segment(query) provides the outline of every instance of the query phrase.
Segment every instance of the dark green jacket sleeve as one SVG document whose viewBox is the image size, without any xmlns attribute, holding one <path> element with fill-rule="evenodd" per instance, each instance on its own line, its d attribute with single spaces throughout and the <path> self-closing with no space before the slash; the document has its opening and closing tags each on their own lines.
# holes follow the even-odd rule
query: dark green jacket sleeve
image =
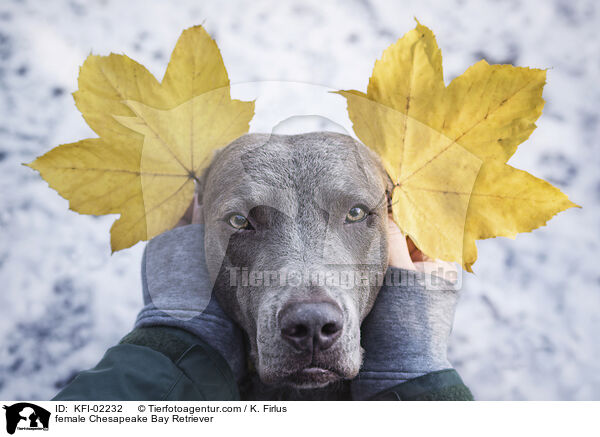
<svg viewBox="0 0 600 437">
<path fill-rule="evenodd" d="M 454 369 L 448 369 L 435 372 L 432 372 L 397 385 L 374 396 L 369 400 L 391 400 L 414 401 L 473 401 L 473 395 Z"/>
<path fill-rule="evenodd" d="M 195 336 L 178 328 L 158 326 L 157 327 L 137 328 L 121 340 L 119 344 L 109 349 L 99 363 L 93 368 L 77 375 L 71 383 L 55 396 L 52 400 L 222 400 L 239 400 L 240 396 L 233 374 L 226 361 L 212 348 Z"/>
<path fill-rule="evenodd" d="M 137 328 L 121 340 L 119 344 L 109 349 L 99 363 L 92 369 L 79 373 L 70 384 L 55 396 L 53 400 L 189 400 L 240 400 L 240 394 L 232 372 L 227 363 L 216 351 L 197 337 L 179 328 L 158 326 L 157 327 Z M 374 396 L 371 400 L 451 400 L 460 401 L 473 400 L 473 396 L 454 369 L 430 373 L 395 386 Z"/>
</svg>

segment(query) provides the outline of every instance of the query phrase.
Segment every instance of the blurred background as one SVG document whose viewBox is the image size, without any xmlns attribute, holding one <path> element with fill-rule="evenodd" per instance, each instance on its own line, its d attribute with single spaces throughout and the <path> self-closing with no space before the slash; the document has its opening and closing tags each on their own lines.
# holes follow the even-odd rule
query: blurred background
<svg viewBox="0 0 600 437">
<path fill-rule="evenodd" d="M 377 1 L 217 1 L 3 0 L 0 4 L 0 333 L 0 399 L 49 399 L 79 371 L 94 366 L 106 350 L 129 331 L 142 304 L 139 269 L 144 244 L 110 255 L 109 229 L 116 216 L 83 216 L 68 210 L 68 204 L 33 171 L 21 165 L 57 145 L 95 136 L 78 112 L 70 94 L 76 90 L 78 70 L 88 54 L 126 53 L 162 79 L 171 51 L 183 28 L 202 23 L 219 45 L 233 84 L 269 81 L 301 84 L 312 89 L 366 89 L 374 62 L 389 45 L 415 26 L 414 17 L 434 31 L 443 54 L 446 83 L 478 60 L 549 69 L 544 97 L 546 104 L 537 129 L 508 163 L 554 183 L 584 208 L 560 213 L 548 226 L 512 240 L 501 238 L 478 242 L 479 256 L 474 275 L 466 275 L 450 348 L 450 359 L 478 400 L 600 400 L 600 276 L 598 254 L 600 239 L 600 163 L 599 133 L 600 7 L 594 0 L 512 1 Z M 276 111 L 293 116 L 295 103 L 288 93 L 272 93 L 257 105 L 257 116 L 250 131 L 270 129 L 268 120 L 258 115 Z M 339 125 L 347 122 L 343 98 L 317 93 L 310 100 Z"/>
</svg>

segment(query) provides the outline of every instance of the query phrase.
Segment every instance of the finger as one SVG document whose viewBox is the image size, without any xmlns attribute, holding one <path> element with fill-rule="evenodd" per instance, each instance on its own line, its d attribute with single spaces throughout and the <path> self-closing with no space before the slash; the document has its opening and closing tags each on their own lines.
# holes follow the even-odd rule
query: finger
<svg viewBox="0 0 600 437">
<path fill-rule="evenodd" d="M 193 210 L 191 223 L 202 223 L 202 210 L 199 201 L 197 192 L 194 197 L 193 206 Z"/>
<path fill-rule="evenodd" d="M 391 267 L 401 268 L 409 270 L 415 270 L 415 267 L 411 259 L 407 244 L 406 238 L 402 232 L 393 220 L 391 216 L 388 216 L 388 262 Z"/>
<path fill-rule="evenodd" d="M 407 242 L 408 248 L 411 258 L 413 262 L 422 262 L 430 260 L 431 258 L 423 253 L 415 244 L 410 237 L 407 237 Z"/>
</svg>

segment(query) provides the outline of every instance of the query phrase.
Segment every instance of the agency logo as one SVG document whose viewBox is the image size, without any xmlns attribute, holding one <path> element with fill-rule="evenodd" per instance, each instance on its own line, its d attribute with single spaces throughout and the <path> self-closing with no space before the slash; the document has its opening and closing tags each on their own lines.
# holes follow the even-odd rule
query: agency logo
<svg viewBox="0 0 600 437">
<path fill-rule="evenodd" d="M 7 406 L 2 406 L 6 411 L 6 429 L 9 434 L 14 434 L 16 430 L 48 430 L 49 422 L 51 413 L 45 409 L 34 404 L 22 402 Z"/>
</svg>

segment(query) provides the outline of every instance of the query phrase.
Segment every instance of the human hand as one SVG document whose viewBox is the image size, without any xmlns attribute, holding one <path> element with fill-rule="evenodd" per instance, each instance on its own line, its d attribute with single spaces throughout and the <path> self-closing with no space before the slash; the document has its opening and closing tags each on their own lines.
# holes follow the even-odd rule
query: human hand
<svg viewBox="0 0 600 437">
<path fill-rule="evenodd" d="M 388 217 L 388 240 L 389 266 L 396 268 L 427 273 L 431 275 L 435 275 L 449 281 L 454 282 L 458 279 L 459 269 L 458 265 L 455 263 L 438 260 L 431 258 L 418 249 L 410 237 L 404 235 L 403 233 L 393 220 L 391 213 Z"/>
<path fill-rule="evenodd" d="M 389 216 L 388 222 L 389 260 L 389 272 L 371 311 L 361 326 L 361 343 L 365 351 L 363 363 L 359 375 L 351 383 L 352 397 L 356 400 L 367 399 L 380 392 L 431 372 L 452 368 L 447 358 L 447 343 L 452 327 L 458 294 L 454 281 L 459 268 L 455 264 L 432 259 L 421 252 L 409 237 L 405 236 Z"/>
</svg>

